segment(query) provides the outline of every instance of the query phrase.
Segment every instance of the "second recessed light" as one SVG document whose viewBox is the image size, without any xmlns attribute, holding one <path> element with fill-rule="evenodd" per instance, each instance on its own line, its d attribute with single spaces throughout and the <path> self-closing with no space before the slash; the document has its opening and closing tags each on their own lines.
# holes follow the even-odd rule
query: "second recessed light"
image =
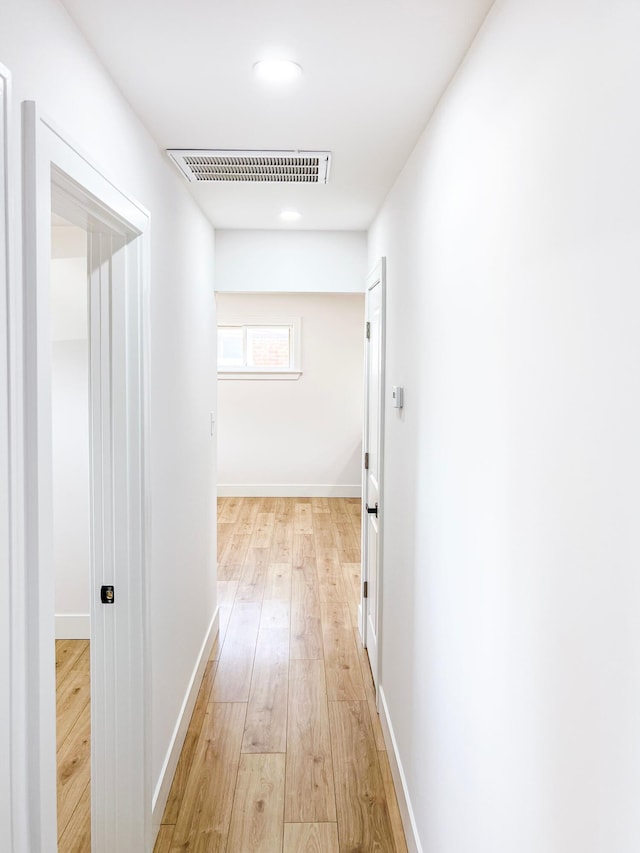
<svg viewBox="0 0 640 853">
<path fill-rule="evenodd" d="M 291 83 L 300 77 L 302 73 L 302 69 L 300 65 L 290 60 L 282 59 L 265 59 L 255 63 L 253 67 L 254 72 L 260 80 L 277 85 Z"/>
<path fill-rule="evenodd" d="M 286 209 L 281 211 L 280 218 L 284 221 L 289 222 L 293 222 L 297 221 L 301 218 L 301 214 L 299 211 L 291 209 Z"/>
</svg>

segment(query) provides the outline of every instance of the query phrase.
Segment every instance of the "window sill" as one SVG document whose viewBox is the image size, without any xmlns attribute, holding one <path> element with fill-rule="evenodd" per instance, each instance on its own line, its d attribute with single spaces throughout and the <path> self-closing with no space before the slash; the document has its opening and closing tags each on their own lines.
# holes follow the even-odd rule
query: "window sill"
<svg viewBox="0 0 640 853">
<path fill-rule="evenodd" d="M 302 374 L 302 370 L 283 370 L 267 371 L 245 370 L 225 370 L 217 372 L 218 380 L 298 380 Z"/>
</svg>

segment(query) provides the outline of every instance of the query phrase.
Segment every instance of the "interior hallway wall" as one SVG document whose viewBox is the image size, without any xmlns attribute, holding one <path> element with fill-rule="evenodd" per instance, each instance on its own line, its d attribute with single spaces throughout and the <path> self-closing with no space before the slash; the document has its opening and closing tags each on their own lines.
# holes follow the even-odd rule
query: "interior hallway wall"
<svg viewBox="0 0 640 853">
<path fill-rule="evenodd" d="M 223 292 L 357 293 L 364 292 L 366 272 L 367 236 L 365 231 L 315 231 L 282 229 L 278 230 L 217 230 L 216 235 L 216 291 Z"/>
<path fill-rule="evenodd" d="M 86 339 L 54 342 L 52 350 L 52 386 L 53 499 L 54 513 L 53 536 L 54 554 L 56 639 L 90 639 L 90 578 L 91 564 L 90 531 L 89 444 L 88 343 Z"/>
<path fill-rule="evenodd" d="M 637 107 L 640 72 L 640 4 L 624 0 L 499 0 L 370 230 L 369 264 L 384 254 L 388 259 L 388 383 L 405 385 L 405 409 L 399 414 L 387 403 L 382 686 L 422 850 L 440 853 L 633 853 L 640 848 L 640 618 L 640 536 L 640 239 L 640 112 Z"/>
<path fill-rule="evenodd" d="M 215 303 L 213 291 L 214 234 L 209 223 L 188 194 L 186 186 L 131 109 L 59 2 L 52 0 L 4 0 L 1 16 L 0 60 L 13 74 L 12 144 L 15 155 L 12 160 L 16 245 L 20 245 L 19 222 L 21 177 L 18 159 L 20 148 L 20 103 L 27 99 L 35 100 L 42 111 L 121 187 L 151 212 L 150 365 L 150 545 L 149 562 L 152 717 L 151 722 L 152 782 L 157 792 L 176 735 L 180 714 L 198 658 L 216 609 L 215 504 L 215 443 L 210 433 L 210 413 L 215 411 Z"/>
<path fill-rule="evenodd" d="M 52 448 L 53 470 L 53 566 L 55 581 L 56 639 L 90 639 L 90 583 L 91 561 L 90 530 L 88 307 L 87 292 L 87 235 L 81 228 L 59 225 L 52 228 L 51 295 L 52 333 Z"/>
<path fill-rule="evenodd" d="M 364 294 L 247 294 L 217 293 L 218 323 L 262 322 L 300 318 L 302 376 L 295 380 L 265 380 L 225 379 L 218 383 L 218 472 L 220 493 L 227 495 L 330 496 L 359 496 L 361 492 L 362 450 Z"/>
</svg>

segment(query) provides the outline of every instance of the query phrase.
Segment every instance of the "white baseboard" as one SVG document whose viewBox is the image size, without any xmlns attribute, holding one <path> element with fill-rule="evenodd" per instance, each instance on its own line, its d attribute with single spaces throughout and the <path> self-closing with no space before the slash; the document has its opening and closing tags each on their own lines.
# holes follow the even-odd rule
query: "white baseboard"
<svg viewBox="0 0 640 853">
<path fill-rule="evenodd" d="M 423 849 L 419 838 L 412 806 L 407 788 L 406 780 L 399 755 L 386 701 L 383 688 L 379 687 L 380 719 L 398 802 L 409 853 L 423 853 Z"/>
<path fill-rule="evenodd" d="M 207 632 L 196 662 L 178 717 L 170 743 L 154 793 L 152 804 L 152 828 L 154 843 L 159 831 L 166 804 L 175 772 L 182 749 L 206 666 L 216 637 L 219 629 L 219 609 L 218 606 Z"/>
<path fill-rule="evenodd" d="M 218 497 L 320 497 L 361 498 L 361 485 L 302 484 L 217 484 Z"/>
<path fill-rule="evenodd" d="M 65 639 L 75 639 L 79 640 L 90 639 L 90 614 L 55 614 L 55 638 L 60 640 Z"/>
</svg>

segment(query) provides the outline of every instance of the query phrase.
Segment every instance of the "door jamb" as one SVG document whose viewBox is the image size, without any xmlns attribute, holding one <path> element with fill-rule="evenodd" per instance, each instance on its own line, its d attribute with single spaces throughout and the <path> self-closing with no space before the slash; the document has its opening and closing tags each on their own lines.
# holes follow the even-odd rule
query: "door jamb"
<svg viewBox="0 0 640 853">
<path fill-rule="evenodd" d="M 11 142 L 11 73 L 0 63 L 0 339 L 2 348 L 0 352 L 0 583 L 4 592 L 0 608 L 0 681 L 2 693 L 0 714 L 1 728 L 1 754 L 7 757 L 0 768 L 0 824 L 4 826 L 5 841 L 11 850 L 26 847 L 26 821 L 22 813 L 18 771 L 23 740 L 19 735 L 18 722 L 21 718 L 14 681 L 20 671 L 19 650 L 15 612 L 18 606 L 15 583 L 19 576 L 17 567 L 18 555 L 15 531 L 15 508 L 18 502 L 13 421 L 14 417 L 16 387 L 14 349 L 15 293 L 13 271 L 14 254 L 12 217 Z"/>
<path fill-rule="evenodd" d="M 104 813 L 97 827 L 92 772 L 92 849 L 103 851 L 107 832 L 105 824 L 125 823 L 137 850 L 150 850 L 151 841 L 149 604 L 147 563 L 149 526 L 148 402 L 149 342 L 149 213 L 124 193 L 50 121 L 40 115 L 34 102 L 23 102 L 23 119 L 24 375 L 25 571 L 26 696 L 30 707 L 26 720 L 29 741 L 27 759 L 29 823 L 32 831 L 31 850 L 56 849 L 56 805 L 54 605 L 51 553 L 50 338 L 48 329 L 51 204 L 52 183 L 74 197 L 91 217 L 123 236 L 124 256 L 113 267 L 132 299 L 135 347 L 129 351 L 133 392 L 121 394 L 126 413 L 126 439 L 131 439 L 131 457 L 121 494 L 126 494 L 134 521 L 118 532 L 126 542 L 126 577 L 134 580 L 120 596 L 119 616 L 114 616 L 107 628 L 110 650 L 119 657 L 133 654 L 139 682 L 129 685 L 137 694 L 109 707 L 109 734 L 118 733 L 110 748 L 122 750 L 121 762 L 132 765 L 131 782 L 124 791 L 108 791 L 113 798 L 100 803 L 127 807 L 125 814 Z M 92 755 L 96 754 L 94 707 L 92 702 Z M 106 569 L 111 577 L 117 567 L 115 563 Z M 92 684 L 97 676 L 92 659 Z"/>
</svg>

